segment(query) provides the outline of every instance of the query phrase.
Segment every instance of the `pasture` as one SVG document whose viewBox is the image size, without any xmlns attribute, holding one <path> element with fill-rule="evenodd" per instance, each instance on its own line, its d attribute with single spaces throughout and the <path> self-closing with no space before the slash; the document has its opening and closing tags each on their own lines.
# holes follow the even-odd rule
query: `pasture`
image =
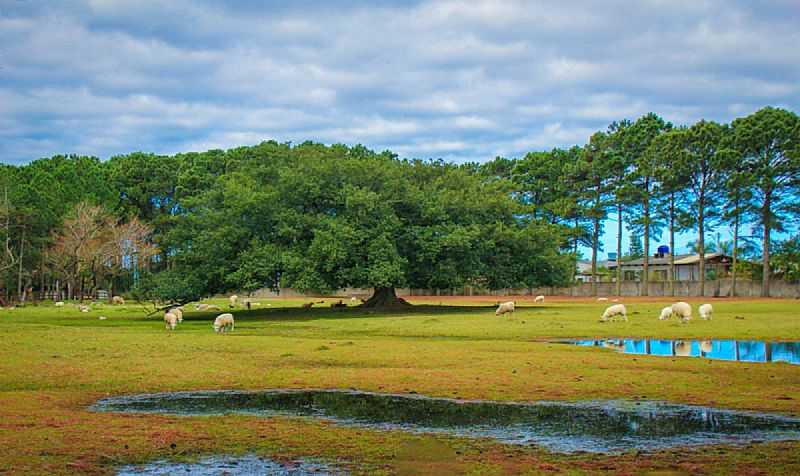
<svg viewBox="0 0 800 476">
<path fill-rule="evenodd" d="M 147 318 L 139 305 L 95 307 L 87 314 L 70 304 L 58 309 L 50 303 L 0 312 L 0 474 L 112 474 L 116 466 L 159 459 L 192 460 L 210 455 L 258 454 L 282 461 L 310 458 L 334 464 L 356 474 L 754 474 L 800 474 L 800 442 L 758 443 L 742 446 L 708 446 L 646 453 L 630 452 L 620 455 L 551 453 L 533 446 L 507 445 L 488 440 L 361 429 L 312 420 L 239 416 L 186 417 L 96 413 L 86 409 L 99 398 L 113 395 L 188 390 L 293 388 L 338 389 L 504 401 L 628 399 L 666 401 L 800 416 L 800 366 L 778 363 L 741 363 L 688 358 L 623 355 L 606 350 L 559 344 L 552 341 L 572 337 L 635 337 L 800 340 L 800 305 L 797 300 L 711 299 L 715 312 L 713 321 L 658 321 L 659 312 L 669 299 L 625 298 L 629 322 L 602 323 L 597 319 L 608 304 L 588 299 L 549 298 L 535 305 L 531 298 L 518 298 L 515 314 L 494 317 L 495 297 L 465 298 L 426 297 L 409 299 L 416 307 L 393 311 L 330 308 L 333 298 L 311 309 L 299 308 L 305 300 L 261 299 L 262 306 L 251 310 L 237 309 L 235 331 L 223 335 L 213 333 L 212 323 L 217 312 L 197 312 L 189 305 L 176 331 L 166 331 L 160 314 Z M 213 300 L 225 310 L 226 300 Z"/>
</svg>

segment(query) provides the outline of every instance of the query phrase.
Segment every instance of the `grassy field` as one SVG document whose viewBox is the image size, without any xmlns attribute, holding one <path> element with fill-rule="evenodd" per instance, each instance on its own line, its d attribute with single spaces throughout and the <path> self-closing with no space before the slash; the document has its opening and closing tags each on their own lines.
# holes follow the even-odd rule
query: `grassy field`
<svg viewBox="0 0 800 476">
<path fill-rule="evenodd" d="M 520 299 L 514 317 L 494 317 L 495 298 L 412 298 L 418 306 L 406 311 L 299 309 L 303 300 L 262 299 L 260 309 L 236 311 L 236 330 L 228 335 L 215 335 L 210 327 L 215 313 L 188 312 L 176 331 L 166 332 L 160 317 L 145 318 L 142 306 L 100 306 L 85 314 L 70 305 L 60 308 L 48 305 L 0 311 L 0 470 L 0 474 L 110 474 L 117 465 L 164 458 L 189 460 L 203 455 L 253 453 L 284 460 L 312 457 L 335 463 L 357 474 L 688 474 L 800 474 L 800 442 L 755 444 L 744 447 L 712 447 L 612 456 L 586 454 L 558 455 L 530 447 L 504 445 L 488 441 L 348 428 L 327 423 L 285 418 L 225 417 L 182 418 L 148 415 L 98 414 L 85 409 L 98 398 L 118 394 L 191 389 L 344 388 L 383 392 L 508 401 L 615 399 L 661 400 L 800 415 L 800 366 L 624 355 L 609 351 L 550 343 L 552 339 L 571 337 L 659 337 L 800 340 L 800 302 L 793 300 L 714 300 L 714 321 L 693 320 L 690 324 L 656 320 L 665 299 L 626 299 L 630 322 L 602 323 L 597 320 L 606 304 L 576 299 L 547 300 L 543 305 Z"/>
</svg>

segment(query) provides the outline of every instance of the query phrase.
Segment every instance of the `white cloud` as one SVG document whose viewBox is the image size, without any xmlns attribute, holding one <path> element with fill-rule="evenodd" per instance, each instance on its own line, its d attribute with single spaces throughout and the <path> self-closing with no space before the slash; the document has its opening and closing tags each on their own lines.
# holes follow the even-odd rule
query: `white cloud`
<svg viewBox="0 0 800 476">
<path fill-rule="evenodd" d="M 362 143 L 376 149 L 391 148 L 403 156 L 479 160 L 580 143 L 615 119 L 634 118 L 651 110 L 680 125 L 703 118 L 726 121 L 769 104 L 798 109 L 800 102 L 800 31 L 796 27 L 797 10 L 793 2 L 774 2 L 768 6 L 718 0 L 632 2 L 612 0 L 601 10 L 590 0 L 494 1 L 425 0 L 412 5 L 380 2 L 380 6 L 343 2 L 299 3 L 295 4 L 193 1 L 78 0 L 55 3 L 17 2 L 0 15 L 0 161 L 21 162 L 56 153 L 77 152 L 103 156 L 143 149 L 163 153 L 210 147 L 229 147 L 268 140 Z"/>
</svg>

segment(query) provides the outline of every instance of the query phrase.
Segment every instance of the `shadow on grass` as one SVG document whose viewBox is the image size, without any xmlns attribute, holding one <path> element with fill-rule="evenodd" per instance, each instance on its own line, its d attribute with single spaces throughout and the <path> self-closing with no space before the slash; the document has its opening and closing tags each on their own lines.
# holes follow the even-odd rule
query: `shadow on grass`
<svg viewBox="0 0 800 476">
<path fill-rule="evenodd" d="M 232 312 L 236 320 L 249 321 L 281 322 L 294 321 L 308 321 L 326 319 L 387 318 L 408 317 L 438 315 L 443 316 L 462 315 L 494 317 L 496 306 L 468 306 L 434 305 L 425 304 L 402 308 L 363 308 L 358 306 L 339 309 L 333 309 L 329 307 L 323 307 L 307 309 L 297 308 L 285 308 L 241 310 L 225 310 L 221 312 Z M 184 315 L 184 320 L 199 321 L 213 320 L 220 312 L 192 312 Z M 533 307 L 519 307 L 516 312 L 541 312 L 554 309 L 546 306 L 537 306 Z M 559 311 L 566 309 L 560 305 Z"/>
</svg>

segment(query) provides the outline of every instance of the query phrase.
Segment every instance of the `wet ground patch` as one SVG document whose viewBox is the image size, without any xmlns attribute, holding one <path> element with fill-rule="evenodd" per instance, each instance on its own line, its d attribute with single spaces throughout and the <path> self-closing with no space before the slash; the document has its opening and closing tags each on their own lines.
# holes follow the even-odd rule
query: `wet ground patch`
<svg viewBox="0 0 800 476">
<path fill-rule="evenodd" d="M 576 339 L 562 342 L 583 346 L 608 348 L 622 353 L 644 355 L 683 357 L 696 357 L 730 361 L 749 362 L 783 362 L 800 365 L 800 342 L 772 342 L 748 340 L 698 340 L 676 339 L 613 339 Z"/>
<path fill-rule="evenodd" d="M 535 444 L 559 453 L 581 451 L 611 453 L 633 450 L 654 450 L 677 447 L 713 444 L 737 444 L 757 441 L 800 440 L 800 420 L 772 415 L 657 402 L 604 401 L 576 403 L 541 402 L 531 403 L 510 403 L 433 398 L 415 395 L 394 395 L 352 391 L 316 390 L 270 390 L 253 392 L 239 391 L 180 392 L 113 397 L 101 400 L 90 408 L 95 411 L 109 412 L 154 413 L 188 416 L 239 414 L 268 417 L 275 416 L 300 417 L 331 420 L 341 424 L 380 429 L 441 433 L 457 436 L 487 438 L 510 444 Z"/>
<path fill-rule="evenodd" d="M 303 461 L 295 461 L 283 463 L 255 456 L 250 455 L 238 457 L 222 456 L 207 457 L 193 463 L 183 463 L 160 460 L 140 465 L 126 465 L 117 470 L 117 476 L 154 476 L 177 475 L 206 476 L 217 476 L 221 475 L 232 476 L 266 475 L 285 476 L 321 476 L 346 474 L 327 465 L 318 463 Z"/>
</svg>

